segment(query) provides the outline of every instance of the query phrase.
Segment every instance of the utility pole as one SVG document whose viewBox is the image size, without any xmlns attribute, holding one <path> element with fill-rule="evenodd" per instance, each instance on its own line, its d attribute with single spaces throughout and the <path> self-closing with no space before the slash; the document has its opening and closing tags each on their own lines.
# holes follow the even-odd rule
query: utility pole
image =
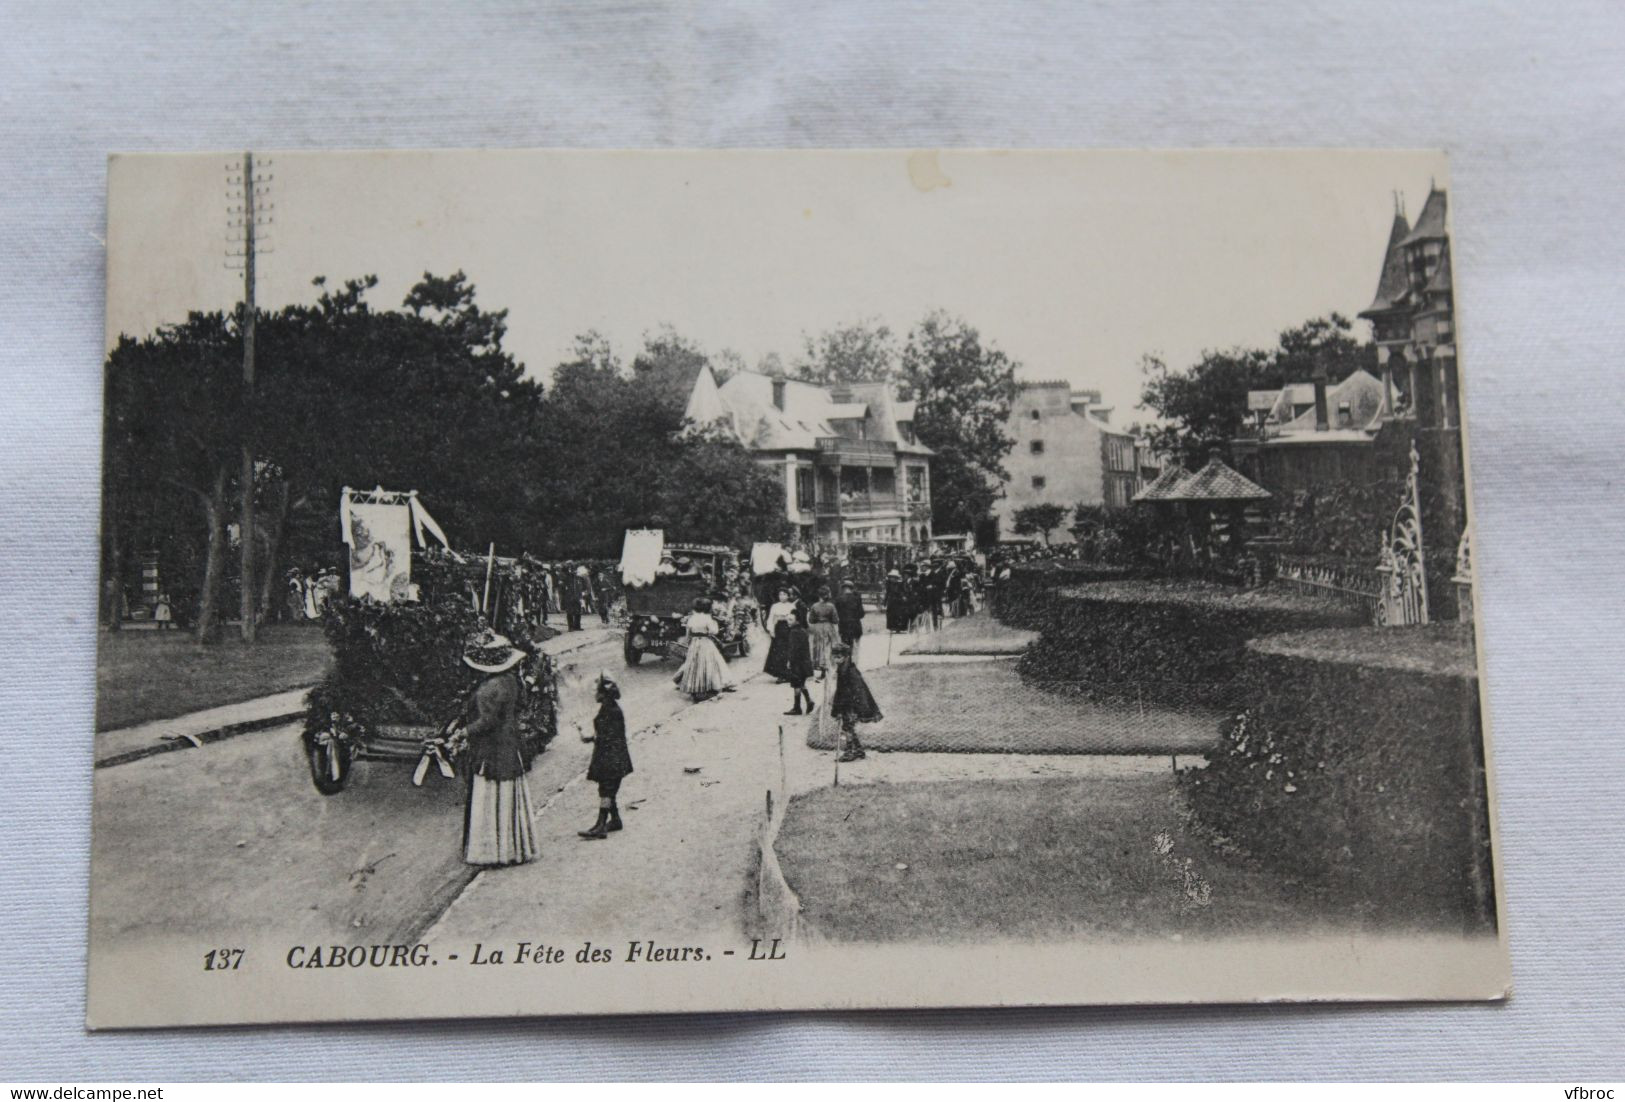
<svg viewBox="0 0 1625 1102">
<path fill-rule="evenodd" d="M 255 518 L 255 459 L 248 438 L 252 409 L 255 376 L 256 298 L 256 260 L 259 249 L 258 228 L 270 219 L 258 203 L 268 188 L 271 177 L 256 174 L 252 152 L 244 152 L 240 180 L 242 205 L 235 211 L 241 223 L 244 290 L 242 306 L 243 374 L 242 408 L 244 416 L 241 452 L 239 533 L 240 541 L 240 598 L 241 636 L 244 642 L 253 643 L 257 636 Z"/>
</svg>

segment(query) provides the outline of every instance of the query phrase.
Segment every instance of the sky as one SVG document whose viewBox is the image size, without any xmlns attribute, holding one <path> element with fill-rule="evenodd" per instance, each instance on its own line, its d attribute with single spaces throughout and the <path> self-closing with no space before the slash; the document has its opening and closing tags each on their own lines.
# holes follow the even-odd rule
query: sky
<svg viewBox="0 0 1625 1102">
<path fill-rule="evenodd" d="M 377 275 L 374 308 L 394 308 L 423 273 L 466 272 L 483 308 L 509 310 L 507 348 L 544 382 L 581 332 L 596 328 L 629 361 L 647 332 L 667 322 L 708 350 L 734 349 L 753 367 L 769 352 L 793 361 L 809 334 L 862 319 L 879 319 L 901 336 L 933 308 L 960 316 L 1020 363 L 1024 380 L 1059 379 L 1101 391 L 1119 426 L 1148 417 L 1137 406 L 1143 355 L 1157 354 L 1176 367 L 1192 364 L 1205 348 L 1269 347 L 1280 330 L 1334 310 L 1353 318 L 1374 293 L 1398 191 L 1414 218 L 1432 182 L 1447 187 L 1444 154 L 1424 151 L 944 152 L 888 151 L 259 153 L 255 160 L 269 178 L 272 225 L 258 266 L 257 301 L 264 310 L 315 299 L 313 280 Z M 197 309 L 228 309 L 242 297 L 241 272 L 228 267 L 228 170 L 237 154 L 117 155 L 109 164 L 107 344 L 123 333 L 140 337 Z"/>
</svg>

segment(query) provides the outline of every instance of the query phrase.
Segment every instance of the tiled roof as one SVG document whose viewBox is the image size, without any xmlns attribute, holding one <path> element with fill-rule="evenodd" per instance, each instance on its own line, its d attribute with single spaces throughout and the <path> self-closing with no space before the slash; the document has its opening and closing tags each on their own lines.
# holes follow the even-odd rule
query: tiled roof
<svg viewBox="0 0 1625 1102">
<path fill-rule="evenodd" d="M 1402 242 L 1404 246 L 1431 239 L 1443 239 L 1447 237 L 1446 218 L 1447 199 L 1445 191 L 1435 188 L 1429 194 L 1415 226 Z"/>
<path fill-rule="evenodd" d="M 1404 215 L 1396 212 L 1393 221 L 1375 296 L 1371 305 L 1361 312 L 1363 316 L 1388 310 L 1403 298 L 1408 286 L 1403 253 L 1401 246 L 1410 233 Z"/>
<path fill-rule="evenodd" d="M 1361 369 L 1354 372 L 1337 384 L 1327 389 L 1327 416 L 1335 425 L 1341 403 L 1348 402 L 1351 410 L 1351 427 L 1362 428 L 1368 425 L 1380 411 L 1383 399 L 1383 386 L 1376 377 Z M 1280 431 L 1281 436 L 1316 433 L 1316 411 L 1310 410 L 1283 426 Z"/>
<path fill-rule="evenodd" d="M 1214 456 L 1201 470 L 1182 480 L 1164 500 L 1183 501 L 1233 501 L 1262 500 L 1271 497 L 1270 493 L 1257 485 Z"/>
<path fill-rule="evenodd" d="M 868 439 L 896 441 L 898 452 L 924 456 L 933 455 L 931 449 L 904 441 L 896 426 L 896 410 L 886 383 L 855 384 L 850 387 L 852 402 L 833 403 L 829 389 L 795 379 L 783 380 L 783 411 L 773 405 L 774 378 L 757 372 L 739 371 L 717 390 L 720 403 L 728 411 L 741 442 L 752 449 L 774 451 L 816 451 L 818 438 L 838 435 L 830 422 L 834 420 L 864 419 Z"/>
<path fill-rule="evenodd" d="M 1154 480 L 1132 498 L 1133 502 L 1173 500 L 1171 496 L 1189 475 L 1178 463 L 1170 463 Z"/>
</svg>

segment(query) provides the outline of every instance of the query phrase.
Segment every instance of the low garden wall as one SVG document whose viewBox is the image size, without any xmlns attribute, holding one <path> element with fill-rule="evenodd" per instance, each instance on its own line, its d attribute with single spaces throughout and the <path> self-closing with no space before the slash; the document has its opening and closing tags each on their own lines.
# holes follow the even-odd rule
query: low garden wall
<svg viewBox="0 0 1625 1102">
<path fill-rule="evenodd" d="M 1495 928 L 1481 716 L 1471 630 L 1466 624 L 1436 624 L 1422 627 L 1313 630 L 1259 638 L 1249 644 L 1237 687 L 1244 704 L 1225 726 L 1223 739 L 1205 766 L 1180 773 L 1188 803 L 1200 822 L 1282 874 L 1347 888 L 1351 899 L 1383 900 L 1383 910 L 1409 912 L 1420 927 L 1458 921 L 1469 931 Z"/>
<path fill-rule="evenodd" d="M 1122 580 L 1065 585 L 1031 585 L 1010 600 L 1019 617 L 1041 632 L 1020 660 L 1021 676 L 1040 687 L 1078 693 L 1096 700 L 1130 700 L 1179 707 L 1229 708 L 1241 698 L 1235 696 L 1249 638 L 1320 626 L 1357 624 L 1360 614 L 1337 601 L 1275 588 L 1249 590 L 1198 580 Z"/>
</svg>

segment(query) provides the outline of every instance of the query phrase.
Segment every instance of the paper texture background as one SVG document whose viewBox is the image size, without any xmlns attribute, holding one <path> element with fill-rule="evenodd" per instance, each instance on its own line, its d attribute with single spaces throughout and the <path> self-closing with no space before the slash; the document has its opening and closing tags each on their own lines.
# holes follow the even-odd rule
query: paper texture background
<svg viewBox="0 0 1625 1102">
<path fill-rule="evenodd" d="M 0 13 L 0 441 L 0 719 L 8 753 L 0 784 L 7 838 L 0 870 L 0 1067 L 39 1079 L 830 1076 L 1194 1078 L 1560 1078 L 1618 1075 L 1625 965 L 1617 949 L 1625 742 L 1621 737 L 1622 511 L 1615 494 L 1621 399 L 1620 99 L 1625 93 L 1625 12 L 1603 3 L 1524 11 L 1474 6 L 1312 3 L 1254 9 L 1203 4 L 900 6 L 489 6 L 453 14 L 440 5 L 258 5 L 251 13 L 178 2 Z M 1502 1007 L 1102 1009 L 520 1021 L 85 1036 L 82 1024 L 95 619 L 105 155 L 114 149 L 568 146 L 1444 146 L 1452 154 L 1452 198 L 1499 813 L 1516 994 Z"/>
</svg>

